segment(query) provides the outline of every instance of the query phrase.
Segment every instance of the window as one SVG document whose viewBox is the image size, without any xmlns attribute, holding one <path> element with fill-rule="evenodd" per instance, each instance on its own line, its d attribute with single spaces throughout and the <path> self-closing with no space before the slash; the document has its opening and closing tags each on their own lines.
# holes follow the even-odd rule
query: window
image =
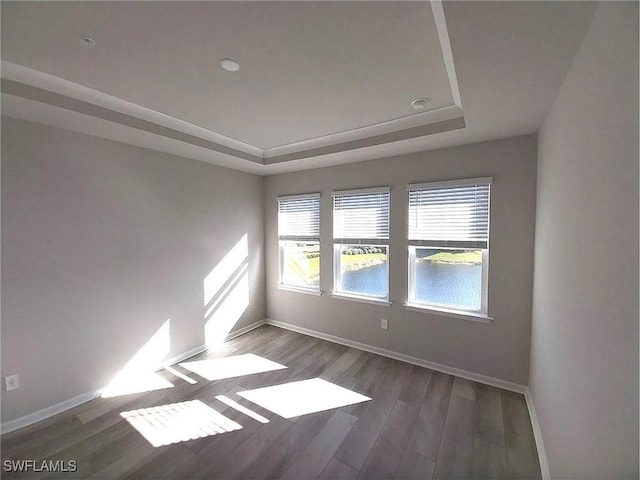
<svg viewBox="0 0 640 480">
<path fill-rule="evenodd" d="M 319 265 L 320 255 L 319 244 L 320 222 L 320 194 L 309 194 L 278 198 L 278 225 L 279 247 L 279 285 L 319 292 Z"/>
<path fill-rule="evenodd" d="M 333 197 L 334 274 L 334 293 L 380 300 L 388 300 L 388 258 L 389 236 L 389 188 L 378 188 L 362 190 L 334 192 Z"/>
<path fill-rule="evenodd" d="M 409 207 L 408 232 L 409 248 L 409 304 L 487 314 L 487 286 L 489 239 L 489 206 L 491 177 L 465 180 L 408 185 Z"/>
</svg>

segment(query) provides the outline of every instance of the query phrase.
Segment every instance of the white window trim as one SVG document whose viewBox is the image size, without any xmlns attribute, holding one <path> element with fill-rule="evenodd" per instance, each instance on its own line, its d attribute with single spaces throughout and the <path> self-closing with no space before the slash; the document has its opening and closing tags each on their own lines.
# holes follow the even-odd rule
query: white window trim
<svg viewBox="0 0 640 480">
<path fill-rule="evenodd" d="M 320 282 L 317 288 L 304 287 L 282 283 L 283 258 L 281 242 L 292 241 L 296 241 L 295 239 L 281 239 L 279 230 L 277 233 L 277 251 L 278 279 L 276 286 L 279 289 L 300 293 L 312 294 L 317 295 L 321 295 Z M 282 200 L 309 199 L 321 199 L 321 193 L 308 193 L 306 194 L 299 194 L 278 196 L 276 204 L 277 206 L 277 215 L 279 215 L 279 202 Z M 320 233 L 317 238 L 300 238 L 298 241 L 312 243 L 318 243 L 318 247 L 320 251 Z M 319 200 L 320 216 L 321 214 L 321 201 Z M 277 218 L 278 222 L 279 224 L 279 218 Z"/>
<path fill-rule="evenodd" d="M 283 200 L 293 200 L 297 199 L 314 198 L 318 198 L 322 197 L 320 193 L 309 193 L 307 194 L 300 194 L 286 195 L 278 196 L 277 199 L 278 201 Z"/>
<path fill-rule="evenodd" d="M 408 310 L 417 311 L 426 311 L 453 317 L 468 319 L 485 323 L 490 323 L 492 319 L 489 315 L 488 295 L 490 236 L 490 213 L 489 211 L 488 226 L 488 236 L 486 248 L 478 248 L 482 253 L 482 280 L 481 307 L 479 311 L 458 309 L 433 304 L 423 303 L 415 301 L 415 248 L 455 249 L 470 249 L 466 247 L 443 247 L 439 245 L 431 245 L 427 242 L 420 240 L 408 240 L 408 273 L 407 296 L 408 300 L 405 305 Z M 407 195 L 411 190 L 420 189 L 435 189 L 459 186 L 482 185 L 491 185 L 494 177 L 479 177 L 475 178 L 410 184 L 407 185 Z M 406 210 L 407 220 L 409 226 L 409 202 L 407 197 L 407 206 Z"/>
<path fill-rule="evenodd" d="M 494 318 L 487 315 L 475 312 L 460 310 L 434 307 L 430 305 L 418 304 L 408 302 L 404 305 L 406 310 L 422 313 L 426 313 L 462 319 L 481 323 L 490 324 L 493 322 Z"/>
<path fill-rule="evenodd" d="M 299 287 L 279 283 L 275 285 L 278 289 L 288 291 L 299 293 L 303 293 L 317 296 L 321 296 L 324 292 L 319 289 Z"/>
<path fill-rule="evenodd" d="M 376 239 L 333 239 L 333 291 L 329 294 L 334 298 L 358 301 L 365 303 L 390 306 L 393 303 L 389 300 L 390 288 L 390 247 L 391 233 L 389 227 L 389 237 L 384 244 Z M 386 297 L 381 297 L 371 296 L 349 292 L 340 291 L 340 271 L 339 250 L 342 245 L 375 246 L 382 246 L 387 248 L 387 293 Z M 389 217 L 391 213 L 391 203 L 390 186 L 380 187 L 332 191 L 332 198 L 337 196 L 348 195 L 361 195 L 377 193 L 389 193 Z M 334 212 L 332 204 L 332 226 Z"/>
<path fill-rule="evenodd" d="M 477 177 L 479 178 L 461 179 L 421 183 L 407 184 L 407 191 L 417 189 L 435 189 L 458 186 L 481 185 L 490 185 L 493 181 L 493 177 Z"/>
<path fill-rule="evenodd" d="M 386 299 L 375 297 L 371 297 L 363 295 L 354 295 L 345 293 L 337 292 L 331 292 L 330 295 L 333 298 L 349 300 L 381 306 L 390 306 L 394 303 Z"/>
<path fill-rule="evenodd" d="M 390 193 L 390 187 L 378 187 L 358 189 L 344 190 L 332 191 L 332 197 L 346 195 L 363 195 L 377 193 Z"/>
</svg>

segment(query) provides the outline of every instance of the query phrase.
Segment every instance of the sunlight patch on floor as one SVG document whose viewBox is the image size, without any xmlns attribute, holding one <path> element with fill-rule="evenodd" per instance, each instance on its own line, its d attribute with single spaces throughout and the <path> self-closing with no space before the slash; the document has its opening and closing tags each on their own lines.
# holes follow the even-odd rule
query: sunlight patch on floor
<svg viewBox="0 0 640 480">
<path fill-rule="evenodd" d="M 197 384 L 197 381 L 177 370 L 171 366 L 167 366 L 166 365 L 165 370 L 175 376 L 182 379 L 188 383 L 191 384 Z"/>
<path fill-rule="evenodd" d="M 238 395 L 260 406 L 285 418 L 290 418 L 371 400 L 370 398 L 319 378 L 293 382 L 251 390 L 239 392 Z"/>
<path fill-rule="evenodd" d="M 219 395 L 214 397 L 221 402 L 234 409 L 248 416 L 261 423 L 269 423 L 269 420 L 263 416 L 244 406 L 236 402 L 228 397 L 224 395 Z"/>
<path fill-rule="evenodd" d="M 180 366 L 206 379 L 211 381 L 283 369 L 288 368 L 285 366 L 254 354 L 245 354 L 220 358 L 187 362 L 180 363 Z"/>
<path fill-rule="evenodd" d="M 201 438 L 242 429 L 241 425 L 231 420 L 199 400 L 194 400 L 122 412 L 120 415 L 130 423 L 152 446 L 157 447 Z"/>
</svg>

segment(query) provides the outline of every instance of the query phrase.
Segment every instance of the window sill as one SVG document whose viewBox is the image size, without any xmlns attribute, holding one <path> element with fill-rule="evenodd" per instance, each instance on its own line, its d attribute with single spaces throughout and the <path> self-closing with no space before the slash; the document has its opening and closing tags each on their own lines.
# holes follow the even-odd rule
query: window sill
<svg viewBox="0 0 640 480">
<path fill-rule="evenodd" d="M 349 300 L 381 306 L 391 306 L 392 302 L 382 299 L 378 299 L 371 297 L 358 296 L 335 292 L 333 292 L 329 295 L 334 298 Z"/>
<path fill-rule="evenodd" d="M 280 284 L 277 284 L 276 287 L 281 290 L 289 291 L 298 293 L 302 293 L 317 296 L 321 296 L 323 292 L 320 290 L 301 288 L 303 287 L 297 287 Z"/>
<path fill-rule="evenodd" d="M 481 323 L 489 324 L 493 322 L 493 317 L 480 313 L 463 311 L 416 304 L 407 303 L 404 307 L 408 310 L 423 313 L 431 313 L 437 315 L 452 317 Z"/>
</svg>

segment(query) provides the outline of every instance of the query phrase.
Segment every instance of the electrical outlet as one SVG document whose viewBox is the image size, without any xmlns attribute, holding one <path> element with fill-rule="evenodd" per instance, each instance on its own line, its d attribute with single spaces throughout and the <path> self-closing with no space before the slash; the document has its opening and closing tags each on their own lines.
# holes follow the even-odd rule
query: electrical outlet
<svg viewBox="0 0 640 480">
<path fill-rule="evenodd" d="M 19 375 L 15 374 L 16 375 L 10 375 L 6 377 L 5 376 L 5 380 L 6 390 L 9 391 L 19 388 L 20 384 L 20 382 Z"/>
<path fill-rule="evenodd" d="M 388 320 L 386 319 L 381 319 L 381 328 L 387 330 L 388 328 Z"/>
</svg>

